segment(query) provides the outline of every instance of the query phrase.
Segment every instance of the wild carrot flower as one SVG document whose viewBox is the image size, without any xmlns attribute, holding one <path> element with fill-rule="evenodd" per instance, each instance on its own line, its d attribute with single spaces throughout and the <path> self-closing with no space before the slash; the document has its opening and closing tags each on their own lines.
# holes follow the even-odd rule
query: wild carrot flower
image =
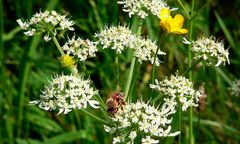
<svg viewBox="0 0 240 144">
<path fill-rule="evenodd" d="M 197 40 L 192 42 L 192 47 L 191 49 L 193 53 L 194 51 L 194 59 L 199 60 L 197 59 L 201 59 L 208 65 L 213 65 L 213 63 L 216 63 L 215 66 L 219 66 L 222 62 L 225 66 L 226 61 L 229 65 L 230 64 L 229 59 L 229 51 L 224 49 L 224 45 L 222 41 L 217 41 L 215 37 L 212 36 L 209 38 L 202 37 Z"/>
<path fill-rule="evenodd" d="M 34 14 L 32 18 L 24 22 L 20 19 L 17 20 L 18 23 L 23 30 L 27 30 L 23 33 L 28 36 L 32 36 L 36 34 L 44 34 L 44 39 L 45 41 L 49 41 L 51 39 L 51 35 L 56 35 L 59 30 L 68 30 L 72 31 L 75 29 L 73 28 L 74 22 L 65 17 L 67 16 L 58 14 L 56 11 L 49 11 L 41 12 Z"/>
<path fill-rule="evenodd" d="M 160 26 L 167 31 L 167 33 L 184 34 L 188 33 L 188 30 L 183 28 L 184 18 L 181 14 L 177 14 L 174 18 L 171 16 L 171 11 L 168 9 L 165 8 L 161 10 L 160 14 L 159 18 L 160 16 Z"/>
<path fill-rule="evenodd" d="M 165 107 L 160 109 L 160 110 L 155 108 L 147 103 L 142 102 L 138 101 L 137 103 L 129 103 L 120 108 L 119 109 L 115 116 L 116 117 L 111 117 L 113 124 L 112 126 L 104 126 L 106 132 L 113 133 L 115 133 L 115 141 L 112 143 L 134 143 L 136 137 L 141 138 L 142 142 L 146 143 L 150 141 L 152 142 L 156 142 L 158 140 L 154 140 L 155 137 L 159 137 L 174 136 L 179 134 L 179 132 L 171 133 L 171 124 L 172 118 L 169 116 L 174 112 L 169 109 Z"/>
<path fill-rule="evenodd" d="M 99 44 L 102 45 L 103 49 L 108 48 L 115 50 L 117 54 L 121 54 L 123 50 L 129 48 L 129 49 L 133 49 L 134 53 L 134 56 L 137 57 L 139 62 L 146 61 L 150 61 L 152 64 L 156 64 L 158 67 L 161 61 L 157 58 L 155 63 L 154 62 L 154 57 L 158 47 L 155 42 L 151 41 L 150 39 L 141 37 L 142 36 L 137 36 L 132 33 L 130 29 L 127 28 L 122 26 L 117 26 L 119 27 L 113 27 L 107 28 L 96 35 Z M 159 49 L 158 54 L 159 55 L 165 55 L 165 53 L 160 50 Z"/>
<path fill-rule="evenodd" d="M 110 26 L 112 27 L 107 27 L 99 33 L 96 33 L 95 36 L 96 37 L 98 38 L 98 43 L 101 44 L 103 49 L 110 48 L 114 50 L 119 54 L 123 52 L 122 51 L 126 48 L 130 48 L 133 49 L 135 45 L 134 42 L 136 41 L 136 37 L 132 34 L 132 31 L 128 28 L 124 26 L 116 26 L 118 27 Z"/>
<path fill-rule="evenodd" d="M 59 75 L 61 76 L 57 76 L 52 80 L 48 86 L 45 86 L 45 88 L 42 92 L 42 95 L 40 95 L 40 100 L 31 101 L 30 103 L 33 104 L 38 104 L 40 108 L 44 109 L 45 110 L 59 110 L 58 114 L 62 113 L 66 114 L 70 112 L 73 109 L 83 109 L 87 108 L 88 103 L 91 107 L 96 108 L 100 107 L 99 106 L 99 102 L 94 100 L 93 101 L 93 96 L 97 94 L 99 92 L 90 86 L 91 81 L 89 80 L 84 80 L 83 77 L 76 75 Z"/>
<path fill-rule="evenodd" d="M 75 36 L 73 36 L 72 39 L 69 39 L 62 48 L 67 54 L 72 55 L 78 58 L 79 61 L 84 61 L 88 58 L 91 57 L 95 57 L 96 55 L 97 50 L 98 52 L 96 45 L 97 44 L 93 42 L 87 39 L 88 40 L 84 40 L 80 38 L 75 39 Z"/>
<path fill-rule="evenodd" d="M 235 80 L 235 82 L 234 80 L 232 84 L 228 89 L 229 91 L 232 96 L 234 96 L 239 97 L 240 95 L 240 80 Z"/>
<path fill-rule="evenodd" d="M 200 92 L 193 89 L 193 84 L 186 78 L 185 77 L 176 75 L 177 76 L 172 75 L 171 76 L 169 79 L 167 78 L 162 81 L 155 80 L 155 84 L 150 84 L 150 88 L 155 89 L 159 92 L 163 94 L 165 97 L 164 96 L 164 100 L 168 106 L 168 107 L 172 107 L 170 108 L 175 109 L 176 104 L 177 106 L 177 101 L 179 101 L 182 105 L 182 110 L 185 111 L 189 106 L 193 106 L 197 107 L 199 99 L 201 96 Z"/>
<path fill-rule="evenodd" d="M 165 1 L 161 0 L 128 0 L 119 0 L 118 3 L 123 5 L 123 11 L 128 12 L 130 18 L 133 15 L 137 15 L 141 17 L 143 19 L 148 16 L 149 13 L 154 14 L 152 15 L 158 16 L 161 10 L 161 9 L 165 8 L 169 8 L 168 7 Z"/>
</svg>

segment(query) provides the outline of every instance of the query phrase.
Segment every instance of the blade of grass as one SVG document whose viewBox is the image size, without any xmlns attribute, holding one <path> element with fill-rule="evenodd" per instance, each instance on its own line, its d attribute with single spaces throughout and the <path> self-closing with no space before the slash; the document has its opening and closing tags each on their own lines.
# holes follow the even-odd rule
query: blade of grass
<svg viewBox="0 0 240 144">
<path fill-rule="evenodd" d="M 88 136 L 87 132 L 83 130 L 78 130 L 80 131 L 71 132 L 67 132 L 60 135 L 58 135 L 49 139 L 45 140 L 43 144 L 59 144 L 73 142 L 75 140 L 79 139 L 83 139 L 93 141 L 93 138 Z"/>
<path fill-rule="evenodd" d="M 230 86 L 232 85 L 232 81 L 224 72 L 224 71 L 219 68 L 216 68 L 216 70 L 223 78 Z"/>
<path fill-rule="evenodd" d="M 98 10 L 98 9 L 94 0 L 89 0 L 90 5 L 91 4 L 93 12 L 95 16 L 98 28 L 99 29 L 103 28 L 103 24 L 100 17 Z"/>
<path fill-rule="evenodd" d="M 18 91 L 19 93 L 18 98 L 19 98 L 18 102 L 19 102 L 18 106 L 17 117 L 17 125 L 16 136 L 19 137 L 21 133 L 22 122 L 23 114 L 24 98 L 24 94 L 27 81 L 29 73 L 30 73 L 31 65 L 29 61 L 28 60 L 29 56 L 30 58 L 32 54 L 35 50 L 39 44 L 41 39 L 41 36 L 34 36 L 32 40 L 29 47 L 23 52 L 25 52 L 22 57 L 22 59 L 20 65 L 20 78 Z M 48 9 L 49 10 L 54 8 L 58 2 L 58 0 L 51 0 L 48 4 L 46 9 Z"/>
<path fill-rule="evenodd" d="M 4 26 L 3 28 L 3 5 L 2 0 L 0 0 L 0 51 L 1 49 L 0 56 L 0 79 L 2 82 L 4 75 L 3 77 L 4 73 L 4 51 L 3 36 L 3 32 L 4 34 L 3 30 Z M 0 131 L 0 143 L 2 143 L 1 140 L 3 139 L 2 124 L 0 126 L 1 126 Z M 0 105 L 0 113 L 3 114 L 3 105 Z M 2 97 L 3 95 L 1 91 L 0 96 L 0 100 L 2 100 Z M 1 115 L 0 117 L 1 121 L 3 119 Z"/>
<path fill-rule="evenodd" d="M 226 37 L 226 38 L 228 41 L 230 45 L 237 54 L 240 55 L 240 52 L 236 46 L 236 45 L 232 36 L 230 32 L 225 24 L 223 20 L 220 16 L 217 11 L 214 11 L 214 13 L 220 26 L 224 33 Z"/>
</svg>

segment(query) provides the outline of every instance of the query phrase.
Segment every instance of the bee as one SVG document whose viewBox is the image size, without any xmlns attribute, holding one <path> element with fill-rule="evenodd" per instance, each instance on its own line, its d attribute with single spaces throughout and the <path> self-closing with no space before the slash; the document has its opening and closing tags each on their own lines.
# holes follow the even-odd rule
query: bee
<svg viewBox="0 0 240 144">
<path fill-rule="evenodd" d="M 120 92 L 113 92 L 109 94 L 109 97 L 106 102 L 108 108 L 107 110 L 109 114 L 111 117 L 115 117 L 115 115 L 118 111 L 119 108 L 123 108 L 121 107 L 126 104 L 125 100 L 124 99 L 125 96 L 124 93 Z"/>
</svg>

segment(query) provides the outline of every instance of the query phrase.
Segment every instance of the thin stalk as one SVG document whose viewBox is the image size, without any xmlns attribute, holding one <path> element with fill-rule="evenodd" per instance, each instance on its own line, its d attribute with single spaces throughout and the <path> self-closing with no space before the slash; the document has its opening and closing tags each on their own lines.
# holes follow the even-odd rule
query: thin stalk
<svg viewBox="0 0 240 144">
<path fill-rule="evenodd" d="M 106 104 L 104 102 L 100 95 L 99 94 L 95 96 L 95 98 L 100 104 L 105 111 L 107 110 Z M 90 76 L 87 71 L 85 64 L 84 63 L 81 65 L 83 70 L 86 75 L 86 77 L 90 78 Z M 95 87 L 94 84 L 93 86 Z"/>
<path fill-rule="evenodd" d="M 152 72 L 152 80 L 151 78 L 152 85 L 154 82 L 156 70 L 156 65 L 155 65 L 158 53 L 160 49 L 161 44 L 162 45 L 164 38 L 166 35 L 166 33 L 165 33 L 163 34 L 162 34 L 160 39 L 160 43 L 158 47 L 154 56 L 154 60 Z"/>
<path fill-rule="evenodd" d="M 133 76 L 135 67 L 135 63 L 138 61 L 135 59 L 138 59 L 134 56 L 132 56 L 131 64 L 130 69 L 127 80 L 127 83 L 124 93 L 126 97 L 125 96 L 126 101 L 129 95 L 131 86 L 133 83 Z M 137 35 L 140 36 L 142 27 L 143 20 L 141 19 L 139 23 L 138 29 L 137 31 Z"/>
<path fill-rule="evenodd" d="M 116 72 L 116 90 L 119 90 L 119 58 L 117 54 L 115 58 Z"/>
<path fill-rule="evenodd" d="M 82 113 L 83 111 L 84 113 L 98 121 L 99 121 L 105 124 L 108 124 L 108 122 L 94 115 L 83 109 L 81 109 Z"/>
<path fill-rule="evenodd" d="M 193 115 L 193 110 L 192 106 L 190 106 L 189 111 L 189 144 L 193 144 L 193 121 L 192 123 Z M 188 48 L 188 68 L 191 68 L 192 66 L 192 58 L 191 47 L 192 45 L 190 44 Z M 189 41 L 192 41 L 193 27 L 193 21 L 191 17 L 190 21 L 189 32 Z M 196 0 L 192 0 L 191 16 L 193 16 L 195 1 Z M 192 81 L 192 70 L 190 70 L 189 73 L 189 80 Z"/>
<path fill-rule="evenodd" d="M 125 96 L 126 101 L 129 94 L 130 89 L 132 81 L 133 73 L 134 73 L 134 69 L 135 65 L 136 57 L 133 57 L 131 63 L 130 69 L 127 81 L 127 83 L 124 93 L 126 97 Z"/>
<path fill-rule="evenodd" d="M 181 131 L 182 127 L 181 122 L 182 124 L 182 107 L 181 109 L 182 106 L 180 102 L 179 103 L 179 117 L 178 121 L 179 131 Z M 180 132 L 178 139 L 178 144 L 181 144 L 181 134 Z"/>
<path fill-rule="evenodd" d="M 223 78 L 231 87 L 232 85 L 232 81 L 224 72 L 224 71 L 219 68 L 216 68 L 216 70 Z"/>
<path fill-rule="evenodd" d="M 185 7 L 181 1 L 182 0 L 178 0 L 178 2 L 183 9 L 189 20 L 190 18 L 191 20 L 191 18 L 188 12 Z"/>
<path fill-rule="evenodd" d="M 138 72 L 140 68 L 140 64 L 136 59 L 135 64 L 135 68 L 134 69 L 132 82 L 133 83 L 137 82 L 136 81 L 137 76 L 137 72 Z M 130 96 L 131 94 L 131 90 L 133 89 L 133 85 L 131 85 L 129 93 Z"/>
<path fill-rule="evenodd" d="M 192 67 L 188 67 L 188 69 L 183 72 L 184 73 L 180 75 L 184 75 L 190 72 L 196 65 L 200 63 L 203 59 L 198 59 L 200 60 L 195 61 L 195 63 L 190 66 Z"/>
<path fill-rule="evenodd" d="M 53 40 L 61 55 L 62 57 L 64 54 L 64 53 L 58 41 L 55 36 L 52 36 L 52 40 Z"/>
</svg>

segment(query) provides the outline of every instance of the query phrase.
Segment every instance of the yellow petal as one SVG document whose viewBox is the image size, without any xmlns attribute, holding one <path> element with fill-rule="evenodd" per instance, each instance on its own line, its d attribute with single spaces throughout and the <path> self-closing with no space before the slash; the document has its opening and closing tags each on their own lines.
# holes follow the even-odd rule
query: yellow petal
<svg viewBox="0 0 240 144">
<path fill-rule="evenodd" d="M 183 25 L 184 21 L 184 17 L 180 14 L 177 14 L 174 18 L 173 20 L 174 22 L 175 27 L 174 25 L 174 27 L 178 29 L 181 29 Z"/>
<path fill-rule="evenodd" d="M 179 34 L 184 34 L 188 33 L 188 30 L 186 29 L 179 29 L 175 31 L 172 31 L 172 33 Z"/>
<path fill-rule="evenodd" d="M 167 17 L 172 17 L 170 16 L 171 12 L 169 9 L 165 8 L 163 8 L 162 10 L 161 8 L 160 15 L 160 19 L 163 20 L 169 18 Z"/>
<path fill-rule="evenodd" d="M 168 33 L 171 31 L 172 27 L 171 23 L 172 25 L 172 19 L 173 21 L 172 17 L 169 17 L 160 21 L 160 25 L 163 29 L 167 30 Z"/>
</svg>

